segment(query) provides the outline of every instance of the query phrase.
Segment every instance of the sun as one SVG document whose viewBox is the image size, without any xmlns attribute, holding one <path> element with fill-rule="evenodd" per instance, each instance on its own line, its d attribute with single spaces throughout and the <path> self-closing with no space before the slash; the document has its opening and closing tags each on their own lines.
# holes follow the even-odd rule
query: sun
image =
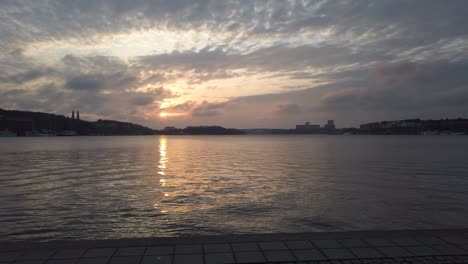
<svg viewBox="0 0 468 264">
<path fill-rule="evenodd" d="M 169 114 L 164 112 L 161 112 L 160 115 L 160 117 L 165 117 L 169 116 Z"/>
</svg>

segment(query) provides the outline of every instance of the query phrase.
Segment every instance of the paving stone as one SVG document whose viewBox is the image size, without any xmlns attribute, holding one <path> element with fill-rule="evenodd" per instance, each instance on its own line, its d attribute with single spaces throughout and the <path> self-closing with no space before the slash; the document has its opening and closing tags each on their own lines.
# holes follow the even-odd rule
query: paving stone
<svg viewBox="0 0 468 264">
<path fill-rule="evenodd" d="M 260 251 L 254 251 L 250 252 L 235 252 L 235 256 L 237 261 L 237 263 L 259 263 L 264 262 L 266 261 L 263 255 Z"/>
<path fill-rule="evenodd" d="M 441 253 L 441 254 L 446 255 L 454 255 L 458 254 L 462 255 L 463 254 L 467 254 L 468 252 L 460 248 L 456 247 L 452 245 L 432 245 L 434 246 L 430 246 Z"/>
<path fill-rule="evenodd" d="M 347 247 L 368 247 L 368 245 L 363 241 L 359 239 L 340 239 L 342 240 L 338 240 L 338 241 L 342 246 Z"/>
<path fill-rule="evenodd" d="M 407 257 L 412 256 L 412 253 L 411 253 L 403 248 L 399 247 L 382 247 L 377 249 L 386 256 L 389 257 Z"/>
<path fill-rule="evenodd" d="M 50 259 L 52 260 L 48 260 L 45 264 L 74 264 L 79 260 L 77 259 Z"/>
<path fill-rule="evenodd" d="M 175 254 L 202 254 L 203 252 L 202 244 L 193 244 L 189 245 L 176 245 Z"/>
<path fill-rule="evenodd" d="M 436 250 L 427 246 L 410 246 L 404 248 L 417 256 L 427 256 L 436 255 L 440 255 L 440 253 Z"/>
<path fill-rule="evenodd" d="M 284 243 L 279 241 L 274 241 L 276 242 L 259 242 L 259 244 L 262 250 L 286 250 L 288 249 Z"/>
<path fill-rule="evenodd" d="M 259 251 L 260 249 L 256 243 L 231 243 L 233 250 L 237 252 L 246 251 Z"/>
<path fill-rule="evenodd" d="M 296 259 L 289 250 L 276 250 L 274 251 L 265 251 L 263 252 L 268 262 L 278 262 L 295 261 Z"/>
<path fill-rule="evenodd" d="M 146 249 L 145 255 L 170 255 L 174 253 L 174 247 L 172 246 L 151 246 Z"/>
<path fill-rule="evenodd" d="M 349 251 L 349 250 L 341 248 L 342 249 L 324 249 L 322 250 L 325 255 L 330 259 L 352 259 L 356 257 Z"/>
<path fill-rule="evenodd" d="M 309 261 L 326 260 L 326 258 L 319 250 L 313 249 L 307 249 L 305 250 L 294 250 L 293 253 L 299 261 Z"/>
<path fill-rule="evenodd" d="M 138 264 L 141 262 L 142 256 L 115 256 L 110 260 L 109 264 Z"/>
<path fill-rule="evenodd" d="M 466 251 L 468 252 L 468 244 L 459 246 L 460 247 Z"/>
<path fill-rule="evenodd" d="M 105 257 L 101 257 L 99 258 L 82 258 L 78 260 L 77 264 L 107 264 L 107 263 L 109 260 L 110 259 Z"/>
<path fill-rule="evenodd" d="M 420 237 L 419 237 L 414 238 L 423 244 L 428 245 L 437 245 L 446 244 L 446 242 L 436 237 L 432 236 L 422 236 Z"/>
<path fill-rule="evenodd" d="M 118 248 L 115 254 L 115 256 L 136 256 L 143 255 L 145 252 L 145 247 L 126 247 L 122 248 Z"/>
<path fill-rule="evenodd" d="M 43 260 L 48 258 L 54 254 L 55 252 L 55 250 L 30 250 L 32 251 L 27 251 L 23 254 L 17 257 L 19 258 L 16 259 L 21 260 Z"/>
<path fill-rule="evenodd" d="M 18 257 L 23 254 L 25 253 L 21 252 L 0 252 L 0 262 L 9 262 L 13 261 Z"/>
<path fill-rule="evenodd" d="M 377 250 L 373 248 L 350 248 L 351 252 L 359 258 L 380 258 L 385 256 Z"/>
<path fill-rule="evenodd" d="M 441 239 L 447 242 L 455 244 L 468 244 L 468 238 L 460 235 L 448 235 L 444 236 L 440 236 Z"/>
<path fill-rule="evenodd" d="M 337 240 L 312 240 L 312 243 L 319 248 L 342 248 L 342 247 L 338 242 Z"/>
<path fill-rule="evenodd" d="M 395 244 L 388 240 L 383 238 L 365 238 L 364 241 L 371 246 L 378 247 L 390 247 L 395 246 Z"/>
<path fill-rule="evenodd" d="M 212 253 L 206 254 L 204 255 L 205 259 L 205 264 L 223 264 L 232 263 L 236 262 L 234 260 L 233 254 L 229 252 L 225 252 L 221 253 Z"/>
<path fill-rule="evenodd" d="M 204 244 L 204 252 L 207 253 L 214 253 L 227 252 L 231 252 L 232 250 L 230 245 L 226 243 L 223 243 L 219 244 Z"/>
<path fill-rule="evenodd" d="M 408 237 L 397 237 L 395 238 L 391 238 L 391 241 L 400 246 L 415 246 L 422 245 L 422 243 L 412 238 Z"/>
<path fill-rule="evenodd" d="M 52 259 L 76 259 L 81 257 L 87 250 L 88 249 L 61 249 L 63 250 L 58 250 L 52 257 Z"/>
<path fill-rule="evenodd" d="M 293 249 L 312 249 L 315 247 L 308 241 L 303 240 L 301 241 L 285 241 L 285 245 L 286 244 L 288 248 Z"/>
<path fill-rule="evenodd" d="M 185 255 L 175 255 L 174 258 L 174 264 L 202 264 L 204 263 L 203 258 L 203 254 L 189 254 Z"/>
<path fill-rule="evenodd" d="M 82 256 L 85 258 L 90 258 L 105 257 L 109 258 L 113 255 L 116 250 L 116 248 L 92 248 L 94 249 L 90 249 Z"/>
<path fill-rule="evenodd" d="M 168 255 L 164 255 L 166 256 L 144 256 L 142 261 L 141 264 L 172 264 L 173 257 Z"/>
</svg>

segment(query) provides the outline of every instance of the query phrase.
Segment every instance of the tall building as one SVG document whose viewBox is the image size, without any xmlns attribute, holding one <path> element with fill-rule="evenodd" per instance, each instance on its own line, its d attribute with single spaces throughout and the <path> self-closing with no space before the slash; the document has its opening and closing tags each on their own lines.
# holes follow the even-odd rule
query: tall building
<svg viewBox="0 0 468 264">
<path fill-rule="evenodd" d="M 70 118 L 75 119 L 75 113 L 73 109 L 72 112 L 72 117 Z"/>
<path fill-rule="evenodd" d="M 77 120 L 80 120 L 80 115 L 78 109 L 77 112 Z"/>
<path fill-rule="evenodd" d="M 328 119 L 327 124 L 324 125 L 324 128 L 327 129 L 335 129 L 335 127 L 334 120 L 329 120 Z"/>
</svg>

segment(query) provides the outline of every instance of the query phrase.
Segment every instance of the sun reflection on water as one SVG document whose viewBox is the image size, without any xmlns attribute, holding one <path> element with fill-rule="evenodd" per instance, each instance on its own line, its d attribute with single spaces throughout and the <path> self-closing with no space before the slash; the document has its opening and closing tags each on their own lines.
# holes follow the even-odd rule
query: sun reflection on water
<svg viewBox="0 0 468 264">
<path fill-rule="evenodd" d="M 167 138 L 165 137 L 160 137 L 159 140 L 159 159 L 158 167 L 159 169 L 157 173 L 163 177 L 166 175 L 167 163 L 168 163 L 167 152 Z M 160 180 L 159 178 L 159 184 L 162 188 L 166 186 L 166 180 L 165 178 L 161 178 Z M 153 207 L 156 209 L 160 209 L 158 204 L 154 204 Z M 163 197 L 165 197 L 169 196 L 168 193 L 164 192 L 164 189 L 163 192 Z M 161 213 L 166 213 L 169 211 L 164 210 L 161 210 Z"/>
<path fill-rule="evenodd" d="M 159 161 L 158 168 L 160 169 L 158 172 L 158 174 L 163 175 L 165 175 L 166 163 L 168 162 L 167 153 L 167 145 L 166 141 L 167 141 L 165 137 L 160 137 L 159 142 Z"/>
</svg>

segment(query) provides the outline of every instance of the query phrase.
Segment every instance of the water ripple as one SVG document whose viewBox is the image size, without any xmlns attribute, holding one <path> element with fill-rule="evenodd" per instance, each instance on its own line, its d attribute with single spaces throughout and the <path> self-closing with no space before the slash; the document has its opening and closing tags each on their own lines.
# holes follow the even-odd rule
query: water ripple
<svg viewBox="0 0 468 264">
<path fill-rule="evenodd" d="M 260 136 L 106 137 L 40 138 L 0 138 L 0 240 L 32 240 L 87 239 L 243 233 L 288 232 L 376 229 L 467 227 L 465 220 L 468 216 L 468 172 L 468 137 L 393 137 L 367 136 Z"/>
</svg>

